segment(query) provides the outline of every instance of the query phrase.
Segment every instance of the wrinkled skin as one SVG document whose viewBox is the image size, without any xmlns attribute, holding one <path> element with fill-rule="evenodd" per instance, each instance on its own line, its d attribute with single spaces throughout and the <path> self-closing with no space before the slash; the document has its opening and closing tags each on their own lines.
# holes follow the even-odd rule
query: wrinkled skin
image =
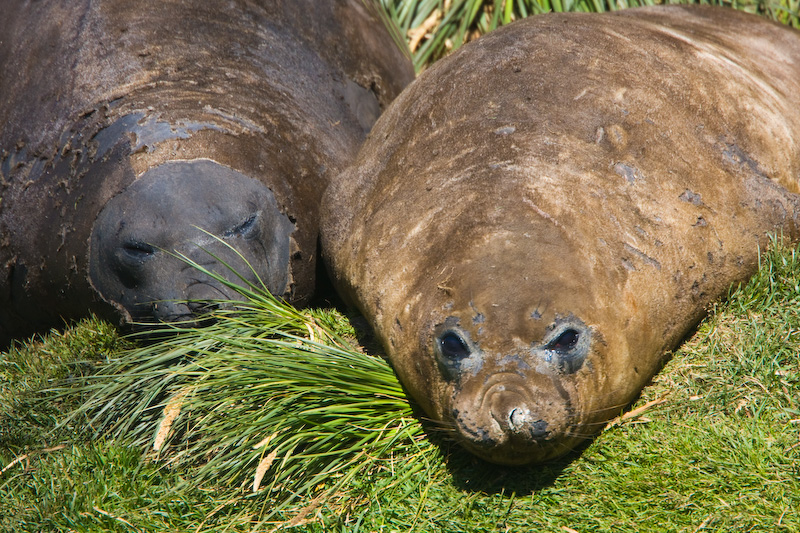
<svg viewBox="0 0 800 533">
<path fill-rule="evenodd" d="M 490 461 L 507 464 L 536 463 L 562 455 L 596 433 L 641 391 L 671 351 L 704 315 L 709 304 L 755 272 L 759 251 L 772 232 L 798 239 L 798 178 L 800 174 L 800 34 L 764 20 L 727 9 L 671 7 L 629 10 L 613 14 L 544 15 L 511 24 L 468 45 L 422 74 L 382 115 L 353 165 L 332 184 L 323 200 L 322 247 L 338 290 L 370 320 L 403 384 L 428 415 L 452 430 L 467 449 Z"/>
<path fill-rule="evenodd" d="M 372 5 L 361 0 L 244 1 L 198 0 L 133 1 L 110 0 L 13 0 L 0 21 L 0 66 L 7 75 L 0 77 L 0 275 L 0 347 L 11 339 L 93 313 L 120 322 L 185 318 L 194 311 L 193 304 L 167 301 L 209 297 L 232 298 L 239 296 L 210 280 L 189 272 L 167 252 L 179 251 L 225 276 L 232 276 L 197 245 L 231 262 L 254 282 L 257 274 L 275 294 L 299 306 L 308 301 L 315 288 L 319 201 L 329 179 L 351 160 L 380 112 L 413 77 L 413 67 Z M 251 274 L 228 250 L 197 228 L 212 232 L 240 251 L 257 272 Z M 123 268 L 116 258 L 139 254 Z"/>
</svg>

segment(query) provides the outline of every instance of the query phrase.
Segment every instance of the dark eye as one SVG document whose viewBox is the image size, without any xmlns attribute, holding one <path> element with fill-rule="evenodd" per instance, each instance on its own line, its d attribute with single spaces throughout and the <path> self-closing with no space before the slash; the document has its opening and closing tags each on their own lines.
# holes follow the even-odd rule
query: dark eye
<svg viewBox="0 0 800 533">
<path fill-rule="evenodd" d="M 548 349 L 559 352 L 566 352 L 575 347 L 579 339 L 579 333 L 575 330 L 570 328 L 562 332 L 557 338 L 550 342 L 547 346 Z"/>
<path fill-rule="evenodd" d="M 123 253 L 123 257 L 129 261 L 138 262 L 143 262 L 151 257 L 155 254 L 156 250 L 153 246 L 139 241 L 132 240 L 124 243 L 121 248 Z"/>
<path fill-rule="evenodd" d="M 463 339 L 459 335 L 454 332 L 448 332 L 439 337 L 439 347 L 442 355 L 446 358 L 452 360 L 458 360 L 463 359 L 469 356 L 470 352 L 469 348 Z"/>
<path fill-rule="evenodd" d="M 227 237 L 237 236 L 248 237 L 252 235 L 257 228 L 258 215 L 257 213 L 251 215 L 243 222 L 231 229 L 225 232 L 224 236 Z"/>
</svg>

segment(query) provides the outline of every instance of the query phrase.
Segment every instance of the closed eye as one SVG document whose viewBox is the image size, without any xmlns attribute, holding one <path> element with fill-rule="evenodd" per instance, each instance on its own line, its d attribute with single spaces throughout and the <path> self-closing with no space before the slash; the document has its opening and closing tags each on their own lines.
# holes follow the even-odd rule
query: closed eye
<svg viewBox="0 0 800 533">
<path fill-rule="evenodd" d="M 155 254 L 156 250 L 153 246 L 143 242 L 134 240 L 131 240 L 124 243 L 121 247 L 121 249 L 125 258 L 137 262 L 142 262 L 150 258 Z"/>
<path fill-rule="evenodd" d="M 237 236 L 247 238 L 251 237 L 256 233 L 257 229 L 258 213 L 254 213 L 245 220 L 233 228 L 224 233 L 224 237 L 235 237 Z"/>
</svg>

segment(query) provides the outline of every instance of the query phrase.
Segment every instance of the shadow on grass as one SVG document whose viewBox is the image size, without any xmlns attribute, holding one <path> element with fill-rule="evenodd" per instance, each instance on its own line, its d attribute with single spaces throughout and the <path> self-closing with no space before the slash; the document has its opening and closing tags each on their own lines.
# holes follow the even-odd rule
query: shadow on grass
<svg viewBox="0 0 800 533">
<path fill-rule="evenodd" d="M 553 485 L 557 478 L 561 476 L 567 466 L 580 456 L 580 451 L 574 451 L 562 458 L 539 465 L 517 466 L 502 466 L 489 463 L 470 454 L 454 443 L 450 445 L 451 451 L 447 454 L 446 464 L 456 487 L 462 490 L 489 494 L 514 493 L 521 496 L 529 495 Z"/>
</svg>

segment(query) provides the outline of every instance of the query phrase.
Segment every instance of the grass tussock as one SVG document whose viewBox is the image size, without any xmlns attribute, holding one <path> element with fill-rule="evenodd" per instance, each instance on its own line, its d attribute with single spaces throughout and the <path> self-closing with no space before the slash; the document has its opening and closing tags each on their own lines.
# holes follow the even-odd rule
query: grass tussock
<svg viewBox="0 0 800 533">
<path fill-rule="evenodd" d="M 680 3 L 697 3 L 690 0 L 669 0 L 665 1 L 649 0 L 378 0 L 406 37 L 414 58 L 415 69 L 420 72 L 427 65 L 474 39 L 500 26 L 528 16 L 551 12 L 602 12 L 650 5 Z M 800 29 L 800 0 L 708 0 L 701 3 L 731 7 L 764 16 Z"/>
<path fill-rule="evenodd" d="M 0 525 L 19 532 L 29 523 L 70 529 L 79 526 L 140 528 L 131 522 L 173 527 L 174 514 L 160 507 L 196 509 L 198 497 L 206 506 L 199 517 L 193 512 L 191 522 L 201 531 L 240 524 L 244 530 L 299 526 L 322 516 L 351 515 L 377 492 L 390 493 L 402 484 L 417 484 L 438 452 L 428 441 L 389 365 L 381 358 L 360 352 L 344 337 L 356 335 L 343 315 L 329 310 L 300 311 L 279 302 L 262 288 L 236 287 L 248 302 L 215 311 L 204 328 L 166 327 L 154 336 L 160 340 L 140 346 L 122 340 L 102 322 L 88 321 L 62 336 L 55 332 L 42 342 L 19 346 L 4 356 L 2 425 L 11 428 L 0 433 L 0 494 L 12 495 Z M 154 513 L 165 520 L 143 519 Z M 239 512 L 243 501 L 248 504 L 247 513 Z"/>
<path fill-rule="evenodd" d="M 99 372 L 87 378 L 81 392 L 87 399 L 66 421 L 91 427 L 95 438 L 119 439 L 147 451 L 147 459 L 174 469 L 191 467 L 191 485 L 211 484 L 231 497 L 261 495 L 272 503 L 256 517 L 258 521 L 285 521 L 298 514 L 312 501 L 318 506 L 334 501 L 338 490 L 383 471 L 398 471 L 397 459 L 415 466 L 402 465 L 406 477 L 423 468 L 432 449 L 391 369 L 383 359 L 357 351 L 342 335 L 355 335 L 341 316 L 330 311 L 300 311 L 280 303 L 262 289 L 237 287 L 248 299 L 246 304 L 213 312 L 210 326 L 172 331 L 159 342 L 124 351 L 119 357 L 108 361 Z M 73 394 L 73 387 L 50 391 L 59 396 Z M 335 504 L 345 509 L 350 503 Z"/>
</svg>

